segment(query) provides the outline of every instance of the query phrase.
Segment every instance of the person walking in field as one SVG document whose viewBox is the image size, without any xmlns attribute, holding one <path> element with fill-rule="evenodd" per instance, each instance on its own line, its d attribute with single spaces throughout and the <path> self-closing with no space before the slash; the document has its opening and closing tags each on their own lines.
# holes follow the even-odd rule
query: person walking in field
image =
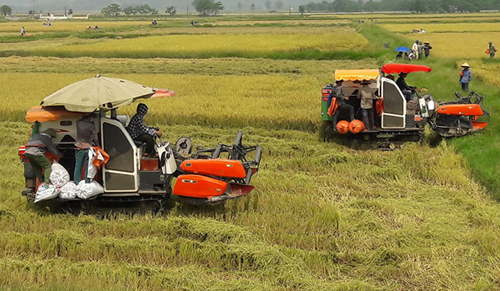
<svg viewBox="0 0 500 291">
<path fill-rule="evenodd" d="M 460 66 L 464 69 L 460 72 L 460 79 L 459 81 L 461 85 L 463 93 L 464 92 L 468 92 L 469 90 L 469 84 L 472 78 L 472 73 L 470 69 L 470 65 L 467 63 L 465 63 Z"/>
<path fill-rule="evenodd" d="M 25 34 L 25 29 L 26 28 L 22 27 L 20 32 L 21 36 L 24 36 Z"/>
<path fill-rule="evenodd" d="M 493 44 L 491 40 L 489 43 L 489 47 L 487 51 L 487 53 L 489 53 L 491 59 L 493 59 L 495 57 L 497 49 L 496 48 Z"/>
<path fill-rule="evenodd" d="M 429 42 L 430 41 L 424 41 L 424 51 L 426 59 L 428 56 L 429 58 L 430 52 L 430 51 L 432 48 L 432 47 Z"/>
</svg>

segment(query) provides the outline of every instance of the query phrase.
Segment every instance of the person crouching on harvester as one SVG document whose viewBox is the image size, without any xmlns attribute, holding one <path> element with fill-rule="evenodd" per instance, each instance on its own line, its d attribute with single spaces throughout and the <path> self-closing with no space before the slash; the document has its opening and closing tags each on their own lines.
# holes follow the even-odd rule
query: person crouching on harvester
<svg viewBox="0 0 500 291">
<path fill-rule="evenodd" d="M 349 112 L 350 121 L 354 120 L 354 109 L 352 105 L 345 103 L 350 98 L 343 94 L 342 88 L 343 80 L 338 80 L 332 90 L 332 92 L 328 99 L 328 106 L 330 107 L 332 102 L 337 102 L 337 108 L 335 112 L 332 117 L 333 127 L 334 131 L 336 131 L 337 121 L 339 113 L 340 112 L 350 111 Z"/>
<path fill-rule="evenodd" d="M 34 173 L 41 183 L 50 184 L 51 162 L 48 157 L 44 156 L 47 150 L 51 153 L 57 157 L 62 157 L 62 155 L 57 149 L 54 145 L 52 141 L 56 134 L 56 130 L 50 128 L 41 133 L 34 134 L 29 140 L 26 145 L 26 150 L 25 155 L 33 169 Z"/>
<path fill-rule="evenodd" d="M 155 135 L 161 137 L 162 133 L 159 128 L 151 127 L 146 126 L 144 122 L 144 118 L 148 111 L 148 107 L 145 103 L 140 103 L 137 107 L 137 113 L 133 116 L 128 125 L 126 129 L 130 135 L 132 139 L 136 141 L 145 142 L 146 144 L 145 156 L 155 156 L 155 148 L 154 150 L 155 143 L 154 139 Z"/>
</svg>

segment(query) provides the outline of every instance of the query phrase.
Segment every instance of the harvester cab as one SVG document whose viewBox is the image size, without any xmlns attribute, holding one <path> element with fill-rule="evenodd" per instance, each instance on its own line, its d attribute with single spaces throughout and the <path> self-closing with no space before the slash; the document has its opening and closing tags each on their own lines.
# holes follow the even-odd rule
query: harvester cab
<svg viewBox="0 0 500 291">
<path fill-rule="evenodd" d="M 422 94 L 418 89 L 410 99 L 404 95 L 402 90 L 394 80 L 391 74 L 396 74 L 418 72 L 432 72 L 430 67 L 418 65 L 390 63 L 379 69 L 357 70 L 335 70 L 335 81 L 343 80 L 342 93 L 350 98 L 345 102 L 354 108 L 355 120 L 350 120 L 350 117 L 340 110 L 336 110 L 334 102 L 328 102 L 335 99 L 333 95 L 334 89 L 332 84 L 326 86 L 322 89 L 321 114 L 324 123 L 325 137 L 346 136 L 359 140 L 412 141 L 419 141 L 428 122 L 434 130 L 443 137 L 460 136 L 484 128 L 487 123 L 477 121 L 477 117 L 487 114 L 479 104 L 483 97 L 469 98 L 461 98 L 458 102 L 452 102 L 437 104 L 431 94 Z M 367 84 L 376 98 L 372 104 L 375 125 L 374 129 L 367 129 L 364 123 L 357 119 L 362 119 L 360 101 L 357 96 L 362 84 Z M 337 117 L 337 123 L 333 124 L 335 113 Z"/>
</svg>

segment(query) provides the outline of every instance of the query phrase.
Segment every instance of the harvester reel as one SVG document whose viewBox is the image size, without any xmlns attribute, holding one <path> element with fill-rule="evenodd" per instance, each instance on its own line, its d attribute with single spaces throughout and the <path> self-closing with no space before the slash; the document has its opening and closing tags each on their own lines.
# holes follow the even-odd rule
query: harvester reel
<svg viewBox="0 0 500 291">
<path fill-rule="evenodd" d="M 235 140 L 234 144 L 232 145 L 219 144 L 215 149 L 211 157 L 215 159 L 220 157 L 221 153 L 228 153 L 228 159 L 235 160 L 239 160 L 244 163 L 249 163 L 253 165 L 259 166 L 262 153 L 261 147 L 257 145 L 255 146 L 243 146 L 242 141 L 243 132 L 239 131 Z M 251 152 L 256 150 L 256 155 L 254 161 L 248 161 L 246 157 L 247 153 Z"/>
</svg>

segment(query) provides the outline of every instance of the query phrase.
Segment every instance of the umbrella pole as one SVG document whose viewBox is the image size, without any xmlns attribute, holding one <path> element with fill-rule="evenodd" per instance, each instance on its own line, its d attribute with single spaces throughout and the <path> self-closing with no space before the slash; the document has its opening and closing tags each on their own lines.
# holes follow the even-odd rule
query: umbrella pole
<svg viewBox="0 0 500 291">
<path fill-rule="evenodd" d="M 117 120 L 117 113 L 116 109 L 112 109 L 111 112 L 111 119 L 113 119 Z"/>
</svg>

